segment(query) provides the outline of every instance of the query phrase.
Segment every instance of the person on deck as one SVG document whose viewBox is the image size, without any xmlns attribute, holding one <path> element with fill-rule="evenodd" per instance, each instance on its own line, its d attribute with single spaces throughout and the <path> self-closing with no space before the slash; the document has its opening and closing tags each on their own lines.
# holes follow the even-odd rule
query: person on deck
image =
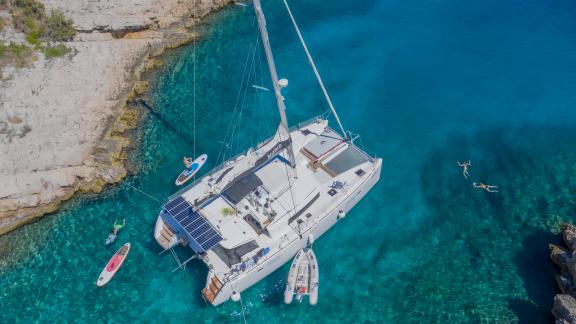
<svg viewBox="0 0 576 324">
<path fill-rule="evenodd" d="M 469 175 L 468 171 L 468 167 L 471 166 L 471 161 L 466 161 L 463 163 L 459 163 L 461 162 L 457 161 L 458 166 L 462 167 L 463 168 L 463 172 L 462 173 L 465 178 L 468 179 Z"/>
<path fill-rule="evenodd" d="M 483 184 L 482 182 L 478 183 L 474 182 L 473 185 L 476 188 L 485 190 L 488 192 L 494 193 L 498 192 L 498 187 L 496 186 Z"/>
<path fill-rule="evenodd" d="M 185 164 L 186 169 L 190 169 L 191 165 L 192 165 L 193 161 L 191 157 L 184 157 L 183 160 L 184 166 Z"/>
<path fill-rule="evenodd" d="M 116 219 L 113 226 L 113 234 L 116 235 L 117 235 L 119 230 L 122 229 L 125 225 L 125 219 L 124 217 L 122 224 L 117 224 L 117 223 Z"/>
</svg>

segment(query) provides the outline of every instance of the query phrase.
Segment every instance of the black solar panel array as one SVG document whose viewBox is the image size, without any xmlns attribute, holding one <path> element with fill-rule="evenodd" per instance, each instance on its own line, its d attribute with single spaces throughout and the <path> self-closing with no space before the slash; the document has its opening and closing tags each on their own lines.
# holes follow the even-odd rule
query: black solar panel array
<svg viewBox="0 0 576 324">
<path fill-rule="evenodd" d="M 184 230 L 188 237 L 190 245 L 196 252 L 203 252 L 208 250 L 222 240 L 222 237 L 216 231 L 202 216 L 195 212 L 190 204 L 184 198 L 180 196 L 169 202 L 164 207 L 164 208 Z"/>
</svg>

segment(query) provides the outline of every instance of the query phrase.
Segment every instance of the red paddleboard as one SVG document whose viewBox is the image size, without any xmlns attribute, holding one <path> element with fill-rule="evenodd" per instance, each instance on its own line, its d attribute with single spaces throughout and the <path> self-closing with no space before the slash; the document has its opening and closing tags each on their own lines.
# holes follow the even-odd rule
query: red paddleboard
<svg viewBox="0 0 576 324">
<path fill-rule="evenodd" d="M 114 255 L 110 260 L 100 275 L 96 283 L 98 287 L 102 287 L 106 285 L 113 277 L 123 263 L 130 249 L 130 243 L 125 243 Z"/>
</svg>

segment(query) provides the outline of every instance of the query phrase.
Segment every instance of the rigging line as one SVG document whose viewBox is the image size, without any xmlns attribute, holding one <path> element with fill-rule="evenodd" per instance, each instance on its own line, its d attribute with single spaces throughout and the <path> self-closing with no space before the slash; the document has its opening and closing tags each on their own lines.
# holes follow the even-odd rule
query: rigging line
<svg viewBox="0 0 576 324">
<path fill-rule="evenodd" d="M 274 126 L 273 126 L 276 122 L 275 116 L 273 116 L 270 109 L 264 109 L 264 96 L 260 94 L 259 99 L 259 112 L 267 112 L 264 114 L 266 129 L 267 133 L 274 133 L 276 130 Z M 264 85 L 265 80 L 264 75 L 265 63 L 263 57 L 262 49 L 260 47 L 260 41 L 258 37 L 258 42 L 257 44 L 258 48 L 258 52 L 259 66 L 258 71 L 260 80 L 260 84 Z"/>
<path fill-rule="evenodd" d="M 234 116 L 236 115 L 237 107 L 237 106 L 241 92 L 242 86 L 243 85 L 246 71 L 250 56 L 251 49 L 250 51 L 249 49 L 246 59 L 242 75 L 241 83 L 240 88 L 232 114 L 232 118 L 233 118 L 228 125 L 226 129 L 226 132 L 224 138 L 224 142 L 220 148 L 216 162 L 220 161 L 220 156 L 224 161 L 225 152 L 224 150 L 226 146 L 225 144 L 228 142 L 228 138 L 231 130 L 231 126 L 233 125 L 234 121 Z"/>
<path fill-rule="evenodd" d="M 322 90 L 326 100 L 346 140 L 348 138 L 347 134 L 333 105 L 329 95 L 325 87 L 321 77 L 316 67 L 312 57 L 305 42 L 297 24 L 288 4 L 287 0 L 283 0 L 284 3 L 292 22 L 301 43 L 307 56 L 309 62 L 313 70 L 319 84 Z"/>
<path fill-rule="evenodd" d="M 194 142 L 193 149 L 193 155 L 196 159 L 196 54 L 197 56 L 196 39 L 197 39 L 196 28 L 197 21 L 194 21 L 193 30 L 194 37 L 193 42 L 193 144 Z M 194 13 L 194 17 L 197 18 L 197 1 L 194 1 L 193 7 Z M 196 178 L 196 173 L 193 177 Z"/>
<path fill-rule="evenodd" d="M 234 146 L 234 152 L 238 152 L 240 147 L 239 129 L 243 115 L 244 103 L 247 95 L 247 91 L 249 87 L 251 75 L 251 68 L 253 64 L 256 47 L 251 45 L 251 50 L 249 53 L 249 57 L 252 56 L 252 60 L 248 61 L 252 63 L 246 66 L 246 72 L 247 72 L 239 90 L 239 94 L 238 98 L 237 107 L 239 107 L 238 117 L 234 119 L 229 141 L 230 143 L 229 149 Z M 226 153 L 224 156 L 226 157 Z M 233 140 L 236 139 L 236 141 Z"/>
<path fill-rule="evenodd" d="M 242 97 L 242 99 L 240 105 L 240 110 L 235 125 L 233 129 L 232 136 L 237 138 L 236 143 L 236 151 L 238 151 L 241 146 L 239 133 L 240 131 L 240 125 L 242 120 L 244 104 L 246 99 L 252 73 L 252 71 L 249 71 L 247 77 L 247 81 L 245 84 L 244 91 Z M 253 47 L 252 55 L 252 59 L 251 68 L 254 64 L 254 61 L 256 49 L 256 47 Z"/>
<path fill-rule="evenodd" d="M 266 20 L 261 5 L 260 0 L 253 0 L 253 4 L 258 23 L 260 34 L 266 55 L 268 66 L 276 100 L 276 103 L 280 117 L 280 126 L 279 131 L 285 134 L 290 139 L 289 128 L 286 112 L 286 106 L 281 91 L 281 86 L 279 81 L 277 72 L 270 43 L 269 36 L 266 26 Z M 287 153 L 288 153 L 290 165 L 293 169 L 295 166 L 295 160 L 292 142 L 289 140 Z"/>
<path fill-rule="evenodd" d="M 230 133 L 235 122 L 234 116 L 236 116 L 236 112 L 238 108 L 238 104 L 244 82 L 246 70 L 248 65 L 251 49 L 251 47 L 247 55 L 242 75 L 240 87 L 235 103 L 234 108 L 232 115 L 232 119 L 229 123 L 227 127 L 224 139 L 224 143 L 228 144 L 227 146 L 225 145 L 222 146 L 218 156 L 217 160 L 218 162 L 222 153 L 222 160 L 225 160 L 226 152 L 230 146 L 228 142 L 233 138 Z"/>
<path fill-rule="evenodd" d="M 292 185 L 292 180 L 291 171 L 285 163 L 283 163 L 284 165 L 290 191 L 291 198 L 293 206 L 294 216 L 296 213 L 296 205 L 294 195 L 294 189 Z M 295 165 L 294 169 L 294 171 L 296 167 Z"/>
<path fill-rule="evenodd" d="M 255 91 L 255 100 L 252 111 L 252 124 L 253 122 L 252 132 L 251 147 L 257 147 L 257 142 L 259 135 L 258 128 L 253 126 L 258 125 L 257 121 L 257 117 L 262 110 L 262 100 L 263 94 L 259 91 Z M 259 38 L 257 38 L 256 43 L 255 55 L 257 55 L 258 60 L 258 64 L 253 64 L 254 74 L 254 83 L 257 84 L 252 86 L 258 90 L 259 88 L 266 89 L 266 92 L 270 90 L 264 86 L 262 80 L 261 63 L 262 65 L 260 46 L 259 42 Z M 257 65 L 259 66 L 257 70 Z"/>
</svg>

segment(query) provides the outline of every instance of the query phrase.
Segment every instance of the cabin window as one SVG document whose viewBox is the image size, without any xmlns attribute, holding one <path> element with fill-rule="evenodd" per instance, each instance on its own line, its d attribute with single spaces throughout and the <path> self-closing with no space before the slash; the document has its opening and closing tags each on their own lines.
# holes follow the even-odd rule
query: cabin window
<svg viewBox="0 0 576 324">
<path fill-rule="evenodd" d="M 366 173 L 363 169 L 359 169 L 355 171 L 355 174 L 360 177 L 361 177 Z"/>
</svg>

